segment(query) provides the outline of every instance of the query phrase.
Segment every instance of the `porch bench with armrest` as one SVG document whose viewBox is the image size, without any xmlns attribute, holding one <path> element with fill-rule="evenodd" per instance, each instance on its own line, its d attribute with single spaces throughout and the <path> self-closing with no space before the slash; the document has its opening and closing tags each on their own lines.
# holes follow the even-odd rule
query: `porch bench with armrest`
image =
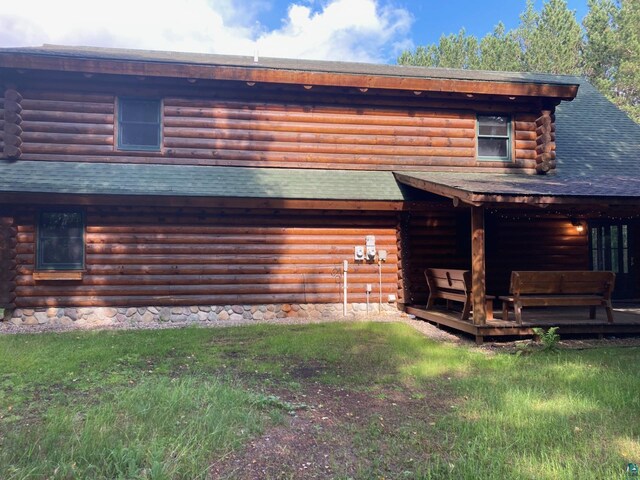
<svg viewBox="0 0 640 480">
<path fill-rule="evenodd" d="M 463 303 L 461 319 L 465 321 L 469 319 L 472 305 L 472 291 L 471 272 L 467 270 L 447 269 L 427 268 L 424 272 L 430 292 L 426 308 L 428 310 L 433 308 L 435 299 L 444 299 L 447 303 L 447 308 L 450 308 L 450 301 L 455 301 Z M 493 301 L 495 297 L 486 296 L 486 311 L 488 320 L 493 319 Z"/>
<path fill-rule="evenodd" d="M 516 320 L 518 324 L 522 324 L 522 308 L 526 306 L 588 306 L 590 310 L 589 318 L 594 319 L 596 306 L 604 306 L 609 324 L 613 322 L 613 315 L 611 297 L 615 281 L 615 273 L 606 271 L 513 271 L 511 275 L 509 296 L 500 296 L 499 299 L 503 301 L 503 320 L 508 320 L 509 305 L 513 307 Z"/>
</svg>

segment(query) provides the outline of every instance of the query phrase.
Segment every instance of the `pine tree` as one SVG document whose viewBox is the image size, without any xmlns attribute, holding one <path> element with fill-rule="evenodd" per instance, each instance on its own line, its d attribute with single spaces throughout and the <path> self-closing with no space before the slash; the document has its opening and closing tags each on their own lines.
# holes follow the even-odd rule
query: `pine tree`
<svg viewBox="0 0 640 480">
<path fill-rule="evenodd" d="M 532 68 L 530 54 L 526 54 L 533 48 L 533 45 L 537 42 L 536 33 L 540 19 L 540 15 L 535 9 L 534 0 L 527 0 L 525 11 L 520 14 L 520 24 L 514 33 L 515 33 L 516 40 L 520 46 L 521 62 L 520 61 L 522 71 L 532 71 Z"/>
<path fill-rule="evenodd" d="M 480 49 L 479 68 L 484 70 L 505 71 L 516 71 L 521 70 L 522 62 L 522 57 L 521 52 L 517 38 L 514 32 L 506 32 L 504 24 L 500 21 L 492 33 L 488 34 L 480 40 Z"/>
<path fill-rule="evenodd" d="M 616 96 L 615 102 L 628 113 L 636 122 L 640 123 L 640 0 L 622 0 L 618 16 L 618 46 L 617 53 L 619 60 L 619 68 L 615 75 L 614 88 Z"/>
<path fill-rule="evenodd" d="M 450 68 L 473 69 L 479 68 L 479 47 L 477 38 L 471 35 L 467 35 L 465 29 L 461 29 L 458 34 L 442 35 L 439 40 L 438 44 L 432 44 L 425 47 L 418 47 L 414 52 L 404 51 L 398 60 L 398 64 Z"/>
<path fill-rule="evenodd" d="M 581 73 L 580 56 L 583 35 L 579 24 L 576 19 L 574 11 L 569 10 L 565 0 L 549 0 L 543 7 L 540 15 L 535 15 L 529 10 L 534 7 L 529 0 L 523 19 L 523 27 L 520 31 L 522 38 L 522 43 L 525 47 L 524 52 L 524 63 L 527 71 L 560 74 L 577 74 Z"/>
<path fill-rule="evenodd" d="M 583 72 L 595 86 L 604 91 L 612 93 L 613 77 L 619 66 L 617 38 L 617 21 L 618 9 L 612 0 L 588 0 L 589 11 L 583 22 L 586 38 L 581 54 L 583 66 Z"/>
<path fill-rule="evenodd" d="M 443 35 L 437 43 L 419 47 L 414 52 L 406 51 L 398 58 L 398 64 L 458 68 L 478 68 L 487 70 L 536 72 L 584 75 L 606 96 L 629 114 L 636 122 L 640 123 L 640 0 L 589 0 L 589 11 L 583 22 L 583 29 L 577 22 L 574 11 L 569 10 L 565 0 L 547 0 L 540 12 L 536 11 L 534 0 L 527 0 L 525 9 L 520 16 L 520 24 L 516 29 L 506 32 L 503 23 L 498 23 L 493 32 L 486 35 L 479 42 L 476 37 L 467 35 L 463 28 L 458 34 Z"/>
</svg>

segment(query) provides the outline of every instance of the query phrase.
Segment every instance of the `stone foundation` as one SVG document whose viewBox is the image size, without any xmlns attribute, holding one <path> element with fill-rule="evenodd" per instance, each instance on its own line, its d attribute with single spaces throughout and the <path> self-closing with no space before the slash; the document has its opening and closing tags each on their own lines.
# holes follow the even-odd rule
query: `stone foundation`
<svg viewBox="0 0 640 480">
<path fill-rule="evenodd" d="M 113 325 L 125 323 L 138 323 L 165 322 L 186 323 L 268 321 L 289 318 L 312 319 L 343 319 L 343 304 L 273 304 L 271 305 L 245 305 L 170 307 L 164 306 L 132 307 L 60 307 L 27 309 L 21 308 L 5 312 L 5 320 L 17 325 L 62 325 L 95 326 Z M 380 313 L 379 304 L 369 304 L 369 315 L 401 315 L 395 304 L 383 304 Z M 348 314 L 346 318 L 367 317 L 367 305 L 359 303 L 348 304 Z"/>
</svg>

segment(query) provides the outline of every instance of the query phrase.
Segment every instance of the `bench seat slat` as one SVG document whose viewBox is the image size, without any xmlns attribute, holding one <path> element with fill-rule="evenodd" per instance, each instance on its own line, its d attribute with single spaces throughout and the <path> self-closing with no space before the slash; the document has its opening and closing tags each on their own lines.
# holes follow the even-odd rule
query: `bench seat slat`
<svg viewBox="0 0 640 480">
<path fill-rule="evenodd" d="M 604 306 L 606 310 L 608 321 L 613 322 L 611 295 L 615 281 L 615 276 L 614 272 L 572 271 L 512 271 L 510 290 L 511 295 L 498 297 L 503 301 L 503 318 L 508 319 L 508 306 L 513 305 L 517 322 L 522 323 L 521 310 L 522 306 L 589 306 L 591 319 L 595 316 L 595 306 Z"/>
</svg>

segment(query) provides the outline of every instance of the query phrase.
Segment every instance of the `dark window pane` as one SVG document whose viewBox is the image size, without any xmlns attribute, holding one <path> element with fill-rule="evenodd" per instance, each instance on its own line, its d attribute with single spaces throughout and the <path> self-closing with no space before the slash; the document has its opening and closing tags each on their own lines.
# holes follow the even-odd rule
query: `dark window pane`
<svg viewBox="0 0 640 480">
<path fill-rule="evenodd" d="M 478 116 L 478 131 L 479 135 L 494 136 L 508 136 L 508 118 L 503 116 Z"/>
<path fill-rule="evenodd" d="M 629 273 L 629 267 L 628 254 L 628 250 L 624 249 L 626 250 L 623 250 L 623 273 Z"/>
<path fill-rule="evenodd" d="M 124 148 L 139 149 L 158 149 L 160 145 L 160 110 L 161 102 L 158 100 L 146 100 L 120 99 L 119 116 L 119 146 Z"/>
<path fill-rule="evenodd" d="M 478 138 L 478 152 L 479 156 L 486 157 L 497 157 L 506 158 L 508 155 L 508 139 L 494 138 Z"/>
<path fill-rule="evenodd" d="M 47 269 L 65 269 L 82 268 L 84 264 L 84 230 L 82 214 L 78 212 L 43 212 L 40 216 L 40 223 L 38 227 L 37 262 L 38 268 Z"/>
<path fill-rule="evenodd" d="M 46 235 L 54 235 L 59 233 L 63 233 L 75 228 L 81 232 L 82 230 L 82 215 L 78 212 L 44 212 L 41 216 L 41 222 L 40 227 L 42 232 Z"/>
<path fill-rule="evenodd" d="M 81 264 L 82 260 L 82 243 L 80 239 L 60 238 L 55 238 L 43 239 L 43 244 L 42 261 L 46 264 Z"/>
<path fill-rule="evenodd" d="M 124 122 L 134 122 L 157 123 L 159 119 L 159 101 L 121 100 L 120 116 L 120 120 Z"/>
<path fill-rule="evenodd" d="M 159 145 L 159 128 L 157 124 L 127 124 L 122 125 L 120 141 L 122 146 L 144 146 L 155 147 Z"/>
</svg>

